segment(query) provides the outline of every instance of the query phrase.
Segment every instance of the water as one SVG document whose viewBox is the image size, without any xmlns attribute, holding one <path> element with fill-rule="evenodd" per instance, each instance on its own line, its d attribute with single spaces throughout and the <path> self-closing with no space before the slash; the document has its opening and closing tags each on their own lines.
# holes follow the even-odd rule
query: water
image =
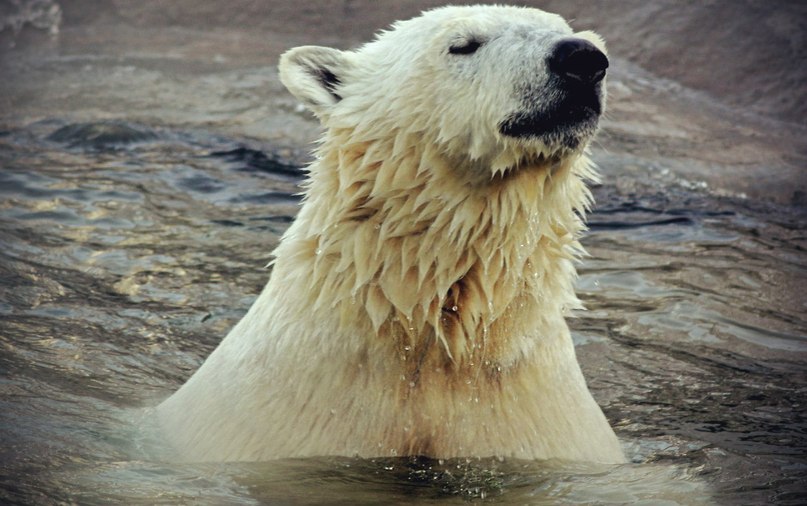
<svg viewBox="0 0 807 506">
<path fill-rule="evenodd" d="M 269 254 L 298 209 L 299 171 L 317 127 L 279 89 L 273 67 L 256 65 L 255 56 L 227 56 L 219 68 L 203 62 L 209 55 L 180 46 L 181 60 L 136 49 L 109 58 L 107 49 L 61 29 L 61 40 L 41 39 L 6 55 L 2 65 L 15 71 L 2 85 L 15 106 L 4 108 L 0 128 L 0 498 L 4 504 L 448 504 L 474 502 L 505 504 L 799 504 L 805 502 L 807 427 L 805 423 L 807 336 L 804 289 L 807 269 L 804 209 L 743 195 L 748 177 L 720 187 L 713 172 L 736 170 L 736 160 L 708 157 L 687 146 L 674 128 L 637 132 L 633 113 L 617 102 L 593 153 L 604 174 L 585 244 L 592 256 L 582 264 L 579 291 L 588 308 L 571 321 L 581 363 L 592 390 L 624 444 L 631 464 L 610 467 L 509 461 L 332 458 L 217 465 L 171 464 L 148 433 L 149 408 L 181 385 L 249 306 L 267 279 Z M 665 92 L 671 85 L 617 60 L 612 81 L 615 98 Z M 695 161 L 682 170 L 678 150 L 686 150 Z M 123 40 L 148 37 L 123 33 Z"/>
</svg>

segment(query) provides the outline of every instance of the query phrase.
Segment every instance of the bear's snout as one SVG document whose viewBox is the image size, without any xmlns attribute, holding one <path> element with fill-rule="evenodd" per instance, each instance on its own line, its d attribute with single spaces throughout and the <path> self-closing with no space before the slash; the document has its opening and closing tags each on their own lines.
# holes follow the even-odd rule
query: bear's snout
<svg viewBox="0 0 807 506">
<path fill-rule="evenodd" d="M 604 78 L 609 62 L 605 54 L 590 42 L 579 38 L 571 38 L 562 40 L 556 44 L 548 58 L 548 67 L 554 74 L 571 83 L 588 84 L 596 84 Z"/>
</svg>

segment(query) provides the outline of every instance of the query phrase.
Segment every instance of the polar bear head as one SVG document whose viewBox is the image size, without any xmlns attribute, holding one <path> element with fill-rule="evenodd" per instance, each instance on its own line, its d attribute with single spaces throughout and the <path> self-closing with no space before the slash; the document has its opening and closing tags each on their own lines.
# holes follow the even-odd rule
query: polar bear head
<svg viewBox="0 0 807 506">
<path fill-rule="evenodd" d="M 397 23 L 369 43 L 352 52 L 313 46 L 298 47 L 284 54 L 280 62 L 280 77 L 287 88 L 319 117 L 326 128 L 353 129 L 370 141 L 386 136 L 399 137 L 413 136 L 456 164 L 497 172 L 527 164 L 554 160 L 583 150 L 595 131 L 604 106 L 604 77 L 608 62 L 602 40 L 592 32 L 575 33 L 560 16 L 527 7 L 487 6 L 441 7 L 413 19 Z"/>
</svg>

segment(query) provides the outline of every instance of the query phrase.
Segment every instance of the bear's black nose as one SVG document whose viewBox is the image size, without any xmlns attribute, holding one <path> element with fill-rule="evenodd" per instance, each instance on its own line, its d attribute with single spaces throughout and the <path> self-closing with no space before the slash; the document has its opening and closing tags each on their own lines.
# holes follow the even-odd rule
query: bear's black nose
<svg viewBox="0 0 807 506">
<path fill-rule="evenodd" d="M 602 80 L 609 65 L 607 57 L 591 43 L 583 39 L 572 38 L 563 40 L 556 44 L 548 60 L 549 70 L 568 81 L 586 84 L 594 84 Z"/>
</svg>

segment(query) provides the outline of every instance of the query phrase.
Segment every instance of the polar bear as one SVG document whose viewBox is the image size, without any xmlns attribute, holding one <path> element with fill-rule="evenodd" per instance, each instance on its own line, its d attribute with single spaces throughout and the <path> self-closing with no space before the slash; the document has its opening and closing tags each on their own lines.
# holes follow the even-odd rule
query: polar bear
<svg viewBox="0 0 807 506">
<path fill-rule="evenodd" d="M 185 385 L 156 409 L 163 428 L 183 459 L 201 461 L 259 460 L 327 455 L 360 456 L 496 457 L 621 462 L 624 458 L 616 436 L 588 390 L 563 315 L 580 304 L 573 290 L 583 215 L 592 200 L 585 183 L 597 177 L 585 153 L 605 104 L 604 77 L 608 62 L 601 38 L 590 32 L 574 33 L 560 16 L 529 8 L 499 6 L 442 7 L 395 25 L 353 52 L 312 46 L 294 48 L 282 56 L 279 68 L 283 84 L 319 117 L 326 131 L 309 171 L 302 208 L 275 251 L 271 279 L 248 312 Z"/>
</svg>

